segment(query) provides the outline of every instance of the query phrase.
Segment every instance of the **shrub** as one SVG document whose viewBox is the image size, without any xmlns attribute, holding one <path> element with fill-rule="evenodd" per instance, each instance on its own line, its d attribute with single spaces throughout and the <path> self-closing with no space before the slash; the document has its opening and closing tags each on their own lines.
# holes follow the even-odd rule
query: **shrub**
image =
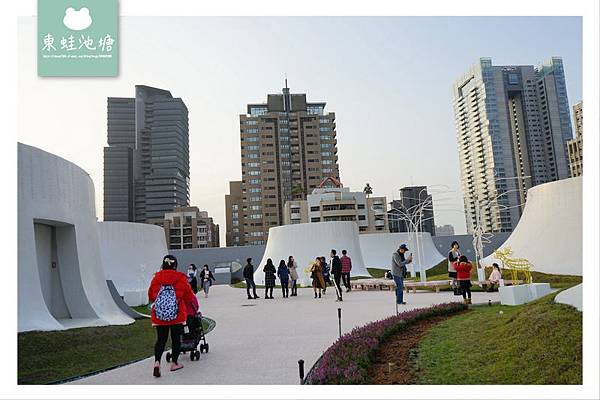
<svg viewBox="0 0 600 400">
<path fill-rule="evenodd" d="M 445 303 L 426 308 L 410 310 L 388 318 L 372 322 L 354 329 L 337 340 L 332 346 L 328 348 L 306 377 L 306 383 L 313 384 L 361 384 L 368 383 L 367 371 L 379 346 L 390 336 L 403 330 L 418 321 L 436 316 L 450 315 L 466 309 L 466 305 L 459 303 Z"/>
</svg>

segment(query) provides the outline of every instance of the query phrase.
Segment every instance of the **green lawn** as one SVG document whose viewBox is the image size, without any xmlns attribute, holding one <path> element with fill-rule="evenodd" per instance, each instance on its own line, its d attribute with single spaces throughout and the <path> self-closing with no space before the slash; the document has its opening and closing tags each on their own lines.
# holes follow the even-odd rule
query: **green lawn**
<svg viewBox="0 0 600 400">
<path fill-rule="evenodd" d="M 420 373 L 417 384 L 582 384 L 582 313 L 571 307 L 553 302 L 555 293 L 534 302 L 520 306 L 485 306 L 473 307 L 471 312 L 448 319 L 435 326 L 421 341 L 413 359 Z"/>
<path fill-rule="evenodd" d="M 152 356 L 156 336 L 149 319 L 136 320 L 132 325 L 74 329 L 63 331 L 41 332 L 26 332 L 18 334 L 18 384 L 45 384 L 78 376 Z M 214 321 L 204 318 L 203 323 L 206 333 L 214 327 Z"/>
</svg>

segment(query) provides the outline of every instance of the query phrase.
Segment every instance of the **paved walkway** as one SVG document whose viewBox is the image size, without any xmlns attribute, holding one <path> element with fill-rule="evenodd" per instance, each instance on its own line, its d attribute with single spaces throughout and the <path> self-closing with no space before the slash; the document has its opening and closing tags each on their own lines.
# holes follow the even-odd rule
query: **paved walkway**
<svg viewBox="0 0 600 400">
<path fill-rule="evenodd" d="M 354 291 L 344 294 L 344 303 L 335 303 L 335 290 L 329 287 L 326 297 L 315 300 L 311 289 L 298 289 L 299 296 L 283 299 L 280 291 L 274 291 L 275 300 L 247 300 L 245 289 L 236 289 L 224 285 L 211 288 L 209 299 L 199 295 L 201 311 L 216 321 L 216 328 L 206 336 L 211 352 L 201 355 L 200 361 L 190 362 L 188 354 L 182 355 L 183 369 L 173 373 L 168 371 L 168 367 L 163 358 L 162 377 L 157 379 L 152 376 L 153 358 L 74 382 L 74 384 L 299 384 L 297 360 L 305 359 L 306 373 L 318 358 L 338 337 L 337 307 L 342 308 L 342 331 L 346 332 L 357 326 L 395 314 L 393 291 Z M 462 299 L 449 292 L 434 293 L 428 292 L 404 295 L 407 302 L 401 309 L 411 309 Z M 473 303 L 485 303 L 499 300 L 498 293 L 478 293 L 473 293 Z M 259 291 L 259 296 L 264 297 L 264 292 Z"/>
</svg>

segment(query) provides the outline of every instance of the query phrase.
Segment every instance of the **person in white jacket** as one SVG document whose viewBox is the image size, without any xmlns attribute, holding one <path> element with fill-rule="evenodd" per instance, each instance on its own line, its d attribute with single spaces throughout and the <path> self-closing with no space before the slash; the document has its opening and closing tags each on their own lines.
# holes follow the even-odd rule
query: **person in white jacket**
<svg viewBox="0 0 600 400">
<path fill-rule="evenodd" d="M 493 268 L 488 279 L 489 283 L 488 293 L 489 292 L 495 291 L 494 286 L 494 285 L 498 285 L 499 288 L 502 278 L 502 277 L 499 265 L 497 263 L 493 263 Z"/>
<path fill-rule="evenodd" d="M 290 296 L 297 296 L 297 281 L 299 277 L 298 274 L 297 269 L 297 265 L 293 257 L 294 256 L 289 256 L 287 266 L 290 273 L 290 278 L 291 292 Z"/>
</svg>

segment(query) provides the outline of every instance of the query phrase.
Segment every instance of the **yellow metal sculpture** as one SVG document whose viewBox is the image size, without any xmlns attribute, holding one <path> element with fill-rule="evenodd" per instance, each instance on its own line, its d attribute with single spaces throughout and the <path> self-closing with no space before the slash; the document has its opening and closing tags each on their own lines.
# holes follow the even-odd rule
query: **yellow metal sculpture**
<svg viewBox="0 0 600 400">
<path fill-rule="evenodd" d="M 527 284 L 532 283 L 532 279 L 530 271 L 533 265 L 526 259 L 522 258 L 510 258 L 513 252 L 510 247 L 504 247 L 503 249 L 499 249 L 494 252 L 494 257 L 501 261 L 502 265 L 502 269 L 510 270 L 512 280 L 517 282 L 518 278 L 518 272 L 523 272 L 525 277 L 524 282 Z"/>
</svg>

